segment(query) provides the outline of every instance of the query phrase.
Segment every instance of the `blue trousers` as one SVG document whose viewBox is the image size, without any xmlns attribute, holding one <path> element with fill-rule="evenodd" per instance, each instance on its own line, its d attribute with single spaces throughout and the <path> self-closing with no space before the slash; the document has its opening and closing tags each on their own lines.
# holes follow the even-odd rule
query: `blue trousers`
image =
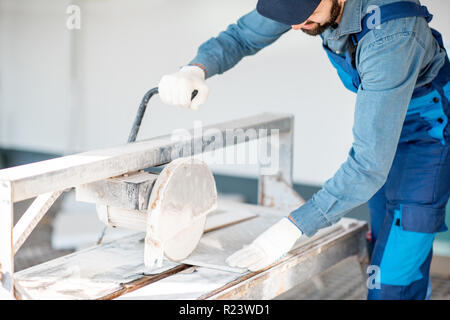
<svg viewBox="0 0 450 320">
<path fill-rule="evenodd" d="M 449 103 L 450 91 L 450 83 L 448 79 L 450 67 L 446 66 L 435 81 L 427 86 L 426 91 L 413 98 L 406 117 L 396 154 L 386 183 L 373 197 L 369 202 L 373 250 L 370 264 L 376 267 L 376 276 L 373 285 L 369 287 L 368 299 L 426 299 L 429 282 L 429 272 L 432 255 L 432 247 L 436 233 L 448 230 L 445 224 L 445 208 L 450 195 L 450 107 Z"/>
</svg>

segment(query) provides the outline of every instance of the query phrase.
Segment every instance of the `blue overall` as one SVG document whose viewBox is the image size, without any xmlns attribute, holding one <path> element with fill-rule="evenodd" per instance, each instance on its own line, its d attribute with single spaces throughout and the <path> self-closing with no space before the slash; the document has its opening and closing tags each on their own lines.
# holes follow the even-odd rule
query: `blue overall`
<svg viewBox="0 0 450 320">
<path fill-rule="evenodd" d="M 450 107 L 449 103 L 450 91 L 450 64 L 447 56 L 446 62 L 435 79 L 423 87 L 416 88 L 411 98 L 394 160 L 385 184 L 369 201 L 373 250 L 371 260 L 371 265 L 377 266 L 376 280 L 373 287 L 369 288 L 368 299 L 424 299 L 429 297 L 429 270 L 432 257 L 432 247 L 436 232 L 446 231 L 445 218 L 445 207 L 450 195 L 450 144 L 449 129 Z M 346 88 L 356 93 L 361 83 L 361 79 L 355 66 L 351 51 L 347 51 L 345 56 L 337 54 L 323 46 Z M 380 7 L 381 15 L 380 24 L 395 19 L 417 16 L 425 18 L 429 23 L 432 18 L 426 7 L 410 2 L 396 2 Z M 362 21 L 362 32 L 350 35 L 351 47 L 356 48 L 360 39 L 370 31 L 367 21 L 370 15 L 366 15 Z M 431 29 L 434 37 L 443 49 L 442 36 L 435 30 Z"/>
</svg>

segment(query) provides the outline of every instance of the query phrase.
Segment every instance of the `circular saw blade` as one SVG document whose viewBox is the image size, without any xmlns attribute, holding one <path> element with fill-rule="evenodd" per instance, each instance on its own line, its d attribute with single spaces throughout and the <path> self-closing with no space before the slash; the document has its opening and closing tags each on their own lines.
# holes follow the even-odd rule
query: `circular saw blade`
<svg viewBox="0 0 450 320">
<path fill-rule="evenodd" d="M 179 158 L 168 164 L 161 172 L 155 183 L 150 197 L 148 213 L 148 237 L 162 245 L 165 256 L 172 261 L 181 261 L 190 255 L 197 245 L 203 232 L 207 214 L 217 208 L 217 191 L 213 175 L 207 165 L 200 160 L 189 158 Z"/>
</svg>

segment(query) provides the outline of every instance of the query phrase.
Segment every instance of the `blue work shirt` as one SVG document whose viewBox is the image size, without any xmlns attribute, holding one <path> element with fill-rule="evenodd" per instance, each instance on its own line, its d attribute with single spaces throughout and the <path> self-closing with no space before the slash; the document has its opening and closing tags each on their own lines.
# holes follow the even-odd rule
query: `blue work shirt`
<svg viewBox="0 0 450 320">
<path fill-rule="evenodd" d="M 316 194 L 302 206 L 290 213 L 289 218 L 308 236 L 312 236 L 318 229 L 332 225 L 350 210 L 368 201 L 384 184 L 388 176 L 396 151 L 403 124 L 414 89 L 430 82 L 436 77 L 445 60 L 445 51 L 441 49 L 435 40 L 425 19 L 420 17 L 412 17 L 393 20 L 385 23 L 370 32 L 360 40 L 356 54 L 356 67 L 362 81 L 358 89 L 354 116 L 353 141 L 348 157 L 331 179 L 327 180 Z M 224 72 L 236 65 L 243 57 L 254 54 L 263 48 L 273 43 L 286 32 L 291 30 L 291 26 L 279 23 L 262 16 L 254 10 L 239 19 L 216 37 L 207 41 L 200 46 L 197 55 L 189 64 L 200 64 L 205 67 L 207 78 Z M 340 24 L 336 29 L 329 28 L 322 35 L 323 42 L 328 48 L 337 53 L 344 53 L 347 48 L 349 34 L 361 32 L 361 21 L 371 5 L 385 5 L 399 0 L 347 0 Z"/>
</svg>

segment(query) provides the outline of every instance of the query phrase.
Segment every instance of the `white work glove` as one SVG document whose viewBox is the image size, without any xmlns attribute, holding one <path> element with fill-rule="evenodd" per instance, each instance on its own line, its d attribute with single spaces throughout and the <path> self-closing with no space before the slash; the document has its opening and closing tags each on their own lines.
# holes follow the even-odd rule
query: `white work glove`
<svg viewBox="0 0 450 320">
<path fill-rule="evenodd" d="M 264 268 L 275 262 L 290 250 L 298 239 L 302 236 L 302 232 L 286 217 L 285 217 L 260 235 L 249 245 L 231 255 L 226 259 L 226 263 L 233 267 L 246 268 L 253 272 Z"/>
<path fill-rule="evenodd" d="M 163 76 L 158 85 L 158 91 L 161 99 L 165 104 L 189 108 L 197 110 L 201 104 L 205 103 L 208 96 L 209 90 L 205 80 L 205 73 L 202 68 L 195 66 L 183 66 L 178 72 Z M 195 90 L 199 91 L 192 101 L 192 94 Z"/>
</svg>

